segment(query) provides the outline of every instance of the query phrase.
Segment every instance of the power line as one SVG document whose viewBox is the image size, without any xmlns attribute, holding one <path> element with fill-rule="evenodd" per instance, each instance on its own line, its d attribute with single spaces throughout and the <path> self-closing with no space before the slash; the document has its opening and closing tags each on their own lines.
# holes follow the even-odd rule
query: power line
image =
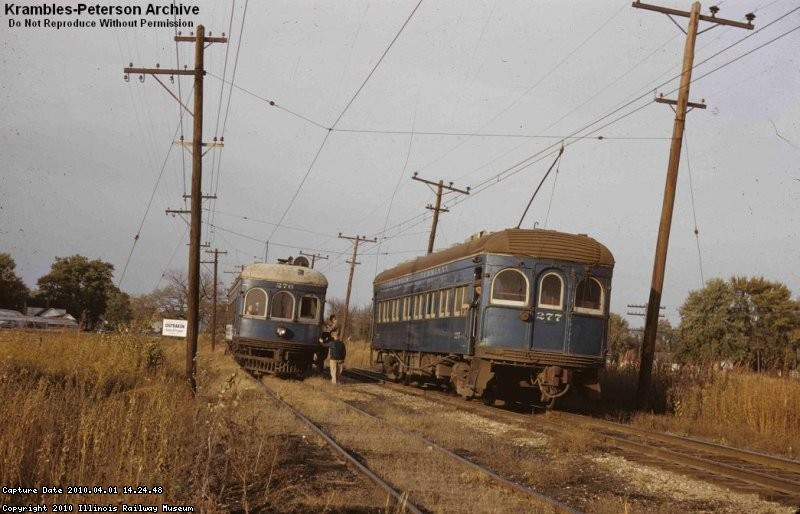
<svg viewBox="0 0 800 514">
<path fill-rule="evenodd" d="M 387 227 L 393 204 L 397 193 L 399 189 L 406 171 L 410 156 L 414 139 L 414 132 L 416 120 L 417 109 L 417 105 L 415 105 L 414 114 L 412 120 L 412 128 L 410 136 L 405 160 L 400 172 L 394 189 L 391 196 L 384 222 L 383 231 Z M 376 256 L 375 263 L 375 275 L 377 275 L 379 260 Z M 382 241 L 377 244 L 379 252 Z"/>
<path fill-rule="evenodd" d="M 521 171 L 537 161 L 523 164 L 528 160 L 536 157 L 557 146 L 553 144 L 541 151 L 511 166 L 487 179 L 473 187 L 474 195 L 491 186 Z M 782 38 L 800 28 L 798 26 L 743 54 L 702 75 L 692 79 L 692 83 L 705 77 L 754 52 Z M 648 95 L 650 91 L 648 91 L 585 126 L 566 138 L 571 140 L 578 139 L 574 136 L 629 106 Z M 649 103 L 613 120 L 604 126 L 589 133 L 594 133 L 650 105 Z M 758 31 L 756 33 L 784 18 L 800 8 L 798 7 L 781 16 Z M 752 33 L 726 48 L 727 49 L 756 34 Z M 681 75 L 680 74 L 655 87 L 657 88 L 665 85 Z M 453 200 L 450 205 L 454 205 L 464 200 L 463 198 Z M 693 68 L 707 62 L 710 58 L 696 64 Z M 505 176 L 503 175 L 519 166 L 523 166 Z M 719 51 L 711 57 L 720 55 Z M 575 141 L 570 141 L 567 145 L 571 144 Z"/>
<path fill-rule="evenodd" d="M 236 53 L 234 59 L 234 64 L 231 76 L 231 84 L 233 84 L 237 73 L 239 59 L 245 21 L 246 19 L 249 0 L 245 0 L 238 38 Z M 211 181 L 214 183 L 212 196 L 216 197 L 219 189 L 219 184 L 221 173 L 222 151 L 217 158 L 216 175 L 212 174 Z M 232 96 L 232 88 L 229 87 L 227 103 L 222 125 L 222 132 L 219 134 L 220 140 L 224 140 L 224 136 L 227 125 L 227 121 L 231 106 Z M 209 221 L 214 221 L 214 215 L 213 211 L 216 207 L 216 200 L 212 200 L 212 213 Z M 229 27 L 229 34 L 233 23 L 233 4 L 232 6 Z M 224 86 L 224 82 L 220 92 L 220 108 Z M 225 65 L 227 69 L 227 50 L 226 48 Z M 217 125 L 219 122 L 219 109 L 218 114 Z M 223 78 L 226 72 L 223 69 Z M 214 168 L 212 165 L 212 173 Z"/>
<path fill-rule="evenodd" d="M 702 79 L 715 72 L 757 51 L 768 45 L 773 43 L 799 29 L 800 29 L 800 25 L 762 44 L 743 54 L 713 69 L 708 72 L 693 79 L 692 83 Z"/>
<path fill-rule="evenodd" d="M 235 214 L 217 210 L 216 213 L 220 215 L 238 218 L 247 221 L 252 221 L 258 223 L 276 226 L 278 225 L 276 223 L 247 216 Z M 284 225 L 282 227 L 289 230 L 293 230 L 310 234 L 323 237 L 329 237 L 328 234 L 321 233 L 306 229 Z"/>
<path fill-rule="evenodd" d="M 376 134 L 399 135 L 432 136 L 471 137 L 504 138 L 519 138 L 532 139 L 536 138 L 545 139 L 553 139 L 562 140 L 566 138 L 577 139 L 598 139 L 597 136 L 576 136 L 533 134 L 493 133 L 467 132 L 445 131 L 414 131 L 392 130 L 368 129 L 332 129 L 331 130 L 335 132 Z M 662 140 L 669 139 L 668 137 L 652 136 L 601 136 L 599 139 L 619 140 Z"/>
<path fill-rule="evenodd" d="M 307 122 L 324 130 L 330 130 L 330 128 L 321 123 L 314 120 L 304 115 L 303 115 L 284 107 L 273 100 L 266 98 L 256 93 L 216 75 L 211 72 L 207 72 L 208 76 L 215 78 L 226 84 L 230 85 L 231 88 L 239 90 L 247 94 L 268 104 L 268 105 Z"/>
<path fill-rule="evenodd" d="M 634 99 L 617 108 L 596 120 L 590 124 L 575 132 L 574 132 L 572 136 L 568 136 L 564 139 L 570 139 L 587 138 L 590 136 L 576 136 L 576 134 L 584 130 L 586 130 L 592 126 L 598 123 L 631 105 L 637 101 L 645 97 L 649 92 L 645 93 Z M 491 184 L 486 183 L 494 181 L 496 182 L 508 177 L 503 177 L 502 175 L 507 172 L 512 170 L 519 166 L 525 166 L 517 170 L 510 174 L 509 175 L 516 173 L 521 170 L 533 163 L 533 162 L 526 163 L 529 159 L 534 158 L 544 152 L 548 150 L 549 148 L 542 152 L 538 152 L 532 156 L 528 157 L 528 158 L 505 170 L 481 183 L 481 185 L 486 184 L 484 188 L 486 187 L 490 187 Z M 645 107 L 650 104 L 648 104 L 640 107 L 617 118 L 613 120 L 604 126 L 608 126 L 611 124 L 615 123 L 628 116 L 636 112 L 637 112 Z M 321 124 L 314 121 L 308 118 L 283 108 L 279 107 L 291 114 L 299 117 L 321 128 L 327 128 Z M 384 230 L 380 232 L 384 234 L 387 232 L 397 227 L 401 227 L 405 223 L 412 220 L 420 218 L 417 216 L 409 220 L 401 223 L 387 229 L 385 226 Z M 461 134 L 453 133 L 441 133 L 436 135 L 446 135 L 444 134 L 469 136 L 478 135 L 478 133 L 465 133 Z M 403 133 L 410 134 L 409 132 L 399 131 L 381 131 L 380 132 L 393 133 Z M 355 132 L 355 130 L 353 129 L 333 129 L 342 132 L 352 131 L 350 132 Z M 454 204 L 458 203 L 464 199 L 462 198 L 460 199 L 455 199 L 453 203 Z M 246 92 L 254 96 L 258 97 L 259 96 L 246 90 Z M 507 136 L 522 137 L 526 136 L 512 135 L 505 135 Z M 274 106 L 278 106 L 274 102 L 270 102 Z M 669 139 L 667 138 L 651 138 L 654 139 Z M 415 132 L 415 134 L 422 134 L 422 132 Z M 570 141 L 566 144 L 570 144 L 575 141 Z M 380 131 L 368 131 L 369 132 L 378 132 Z M 425 216 L 422 216 L 422 220 L 424 220 Z M 233 86 L 238 88 L 240 86 Z M 663 84 L 669 83 L 668 81 Z M 791 13 L 791 10 L 787 15 Z M 705 62 L 709 59 L 705 59 L 707 60 L 702 62 Z M 266 100 L 262 98 L 262 100 L 268 101 Z M 499 134 L 494 136 L 500 136 Z M 612 139 L 611 137 L 606 139 Z M 624 139 L 623 137 L 618 139 Z M 701 62 L 697 65 L 702 64 Z M 715 69 L 711 72 L 716 71 Z M 306 178 L 308 174 L 307 171 Z M 739 58 L 744 57 L 740 56 Z M 434 135 L 433 133 L 430 135 Z"/>
<path fill-rule="evenodd" d="M 314 158 L 305 173 L 301 181 L 293 195 L 288 205 L 281 216 L 276 226 L 268 238 L 268 242 L 278 229 L 288 213 L 310 174 L 330 135 L 332 130 L 338 123 L 349 108 L 375 71 L 409 22 L 422 2 L 422 0 L 419 1 L 379 59 L 353 96 L 341 112 L 332 125 L 327 131 L 325 137 L 319 147 Z"/>
<path fill-rule="evenodd" d="M 414 8 L 393 38 L 378 60 L 353 96 L 331 126 L 334 129 L 369 80 L 399 37 L 423 1 L 419 0 Z"/>
<path fill-rule="evenodd" d="M 687 132 L 684 130 L 684 142 L 688 176 L 690 196 L 694 226 L 693 232 L 695 236 L 698 254 L 698 259 L 701 282 L 701 287 L 705 283 L 702 262 L 702 256 L 699 238 L 699 231 L 697 225 L 697 217 L 692 179 L 692 171 L 690 161 L 690 154 L 688 146 L 688 139 Z"/>
<path fill-rule="evenodd" d="M 155 184 L 152 191 L 143 216 L 136 234 L 135 234 L 133 243 L 119 280 L 116 287 L 120 288 L 133 254 L 135 248 L 141 234 L 142 229 L 153 202 L 159 184 L 166 168 L 169 156 L 174 145 L 170 142 L 169 146 L 164 159 L 162 166 Z M 180 116 L 181 121 L 176 129 L 172 139 L 174 140 L 181 128 L 182 120 L 182 115 Z"/>
<path fill-rule="evenodd" d="M 281 225 L 300 192 L 322 151 L 331 133 L 330 131 L 327 131 L 315 155 L 296 190 L 293 195 L 287 207 L 286 208 L 267 239 L 269 241 Z"/>
<path fill-rule="evenodd" d="M 270 241 L 270 246 L 299 249 L 301 248 L 316 252 L 324 252 L 330 254 L 339 254 L 346 255 L 349 253 L 325 249 L 313 248 L 303 245 L 293 245 L 277 243 Z M 252 241 L 263 244 L 265 240 L 258 238 L 216 225 L 213 225 L 215 229 L 227 233 Z"/>
<path fill-rule="evenodd" d="M 539 80 L 528 88 L 510 104 L 479 127 L 478 132 L 483 129 L 515 105 L 537 87 L 576 53 L 593 38 L 615 18 L 628 4 L 626 2 L 610 17 L 597 29 L 588 36 L 565 57 L 558 63 L 544 74 Z M 465 140 L 460 142 L 449 150 L 437 158 L 421 167 L 420 171 L 424 170 L 442 159 L 467 142 Z"/>
</svg>

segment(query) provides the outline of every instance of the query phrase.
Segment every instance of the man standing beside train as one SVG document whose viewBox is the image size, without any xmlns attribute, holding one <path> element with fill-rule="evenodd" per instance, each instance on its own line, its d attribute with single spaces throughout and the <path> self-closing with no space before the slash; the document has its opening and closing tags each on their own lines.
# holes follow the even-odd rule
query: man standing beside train
<svg viewBox="0 0 800 514">
<path fill-rule="evenodd" d="M 329 364 L 332 384 L 338 384 L 338 379 L 342 372 L 346 355 L 346 347 L 344 343 L 340 338 L 340 331 L 338 327 L 331 330 L 331 338 L 326 345 L 329 349 Z"/>
</svg>

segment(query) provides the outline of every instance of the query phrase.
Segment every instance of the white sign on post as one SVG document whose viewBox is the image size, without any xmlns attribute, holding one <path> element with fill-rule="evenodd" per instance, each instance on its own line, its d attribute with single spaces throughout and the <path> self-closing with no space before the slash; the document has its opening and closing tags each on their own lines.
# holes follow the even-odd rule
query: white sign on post
<svg viewBox="0 0 800 514">
<path fill-rule="evenodd" d="M 182 320 L 164 319 L 162 325 L 162 336 L 181 337 L 186 337 L 188 324 L 187 320 Z"/>
</svg>

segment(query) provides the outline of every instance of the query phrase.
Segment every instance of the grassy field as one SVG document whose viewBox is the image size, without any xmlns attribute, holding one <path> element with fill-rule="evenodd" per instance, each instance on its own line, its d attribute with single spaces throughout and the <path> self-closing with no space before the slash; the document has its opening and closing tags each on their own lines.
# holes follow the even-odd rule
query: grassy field
<svg viewBox="0 0 800 514">
<path fill-rule="evenodd" d="M 337 463 L 321 460 L 320 447 L 298 429 L 294 420 L 265 397 L 251 377 L 243 374 L 219 344 L 214 353 L 202 338 L 198 354 L 198 394 L 192 397 L 185 380 L 185 346 L 184 341 L 113 334 L 0 331 L 0 396 L 5 422 L 0 425 L 0 484 L 8 488 L 34 488 L 38 491 L 0 492 L 0 504 L 59 503 L 190 505 L 205 512 L 345 512 L 348 504 L 342 472 Z M 609 417 L 794 458 L 800 457 L 800 385 L 799 381 L 744 373 L 656 374 L 653 401 L 657 414 L 634 414 L 631 409 L 636 381 L 634 370 L 607 370 L 603 376 L 604 399 L 601 409 Z M 348 343 L 347 366 L 367 367 L 371 358 L 367 342 Z M 66 494 L 69 486 L 117 488 L 100 494 Z M 124 488 L 162 487 L 153 494 L 133 494 Z M 362 512 L 375 512 L 361 492 Z M 60 487 L 64 492 L 41 492 L 41 486 Z"/>
<path fill-rule="evenodd" d="M 223 344 L 212 354 L 206 341 L 201 340 L 198 356 L 198 395 L 193 398 L 184 378 L 185 348 L 184 341 L 111 334 L 24 332 L 0 330 L 0 396 L 5 422 L 0 425 L 0 484 L 9 488 L 37 488 L 37 492 L 0 493 L 0 504 L 13 505 L 70 503 L 159 505 L 166 503 L 192 506 L 199 512 L 298 512 L 311 502 L 314 512 L 331 511 L 312 484 L 307 486 L 305 460 L 297 456 L 317 452 L 317 447 L 295 431 L 294 418 L 274 408 L 249 376 L 244 375 L 230 358 L 223 355 Z M 153 494 L 130 494 L 126 488 L 161 487 Z M 92 493 L 66 494 L 68 486 L 88 487 Z M 62 488 L 62 493 L 42 493 L 41 486 Z M 94 487 L 117 487 L 103 494 L 92 494 Z"/>
<path fill-rule="evenodd" d="M 741 371 L 684 370 L 679 372 L 663 371 L 655 376 L 657 384 L 652 404 L 662 407 L 653 413 L 639 413 L 632 416 L 631 422 L 638 425 L 710 440 L 723 444 L 779 455 L 800 460 L 800 380 Z M 615 384 L 615 389 L 636 390 L 635 370 L 626 371 L 612 370 L 606 373 L 606 382 Z"/>
</svg>

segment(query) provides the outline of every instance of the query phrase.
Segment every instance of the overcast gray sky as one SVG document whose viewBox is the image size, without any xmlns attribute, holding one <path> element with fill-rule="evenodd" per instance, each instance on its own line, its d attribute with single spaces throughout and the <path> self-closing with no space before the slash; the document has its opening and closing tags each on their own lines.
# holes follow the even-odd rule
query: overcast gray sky
<svg viewBox="0 0 800 514">
<path fill-rule="evenodd" d="M 436 248 L 458 243 L 477 231 L 514 227 L 563 140 L 567 145 L 557 171 L 546 180 L 522 225 L 588 234 L 607 245 L 617 259 L 611 310 L 625 314 L 627 304 L 647 301 L 674 115 L 669 106 L 652 102 L 654 91 L 675 99 L 685 35 L 663 14 L 632 8 L 629 1 L 421 1 L 256 1 L 183 1 L 201 14 L 181 18 L 231 35 L 230 45 L 212 44 L 206 51 L 204 140 L 225 136 L 225 150 L 209 151 L 204 160 L 204 193 L 219 197 L 205 203 L 204 241 L 229 253 L 221 257 L 221 272 L 264 258 L 269 239 L 268 260 L 304 252 L 330 255 L 317 266 L 330 280 L 329 296 L 344 298 L 351 244 L 336 234 L 377 237 L 381 243 L 361 245 L 352 300 L 359 305 L 369 303 L 375 273 L 426 251 L 433 193 L 411 175 L 472 187 L 473 195 L 446 195 L 447 212 L 440 217 Z M 165 215 L 165 208 L 181 209 L 189 186 L 191 157 L 171 142 L 181 132 L 191 140 L 191 118 L 181 119 L 181 108 L 152 77 L 123 81 L 123 66 L 192 66 L 193 45 L 173 42 L 173 28 L 12 28 L 4 12 L 0 36 L 3 76 L 0 86 L 0 140 L 3 168 L 0 190 L 0 251 L 10 252 L 29 287 L 49 269 L 55 257 L 79 254 L 113 263 L 122 289 L 136 295 L 164 285 L 165 270 L 186 268 L 188 236 L 184 219 Z M 673 322 L 688 292 L 712 277 L 760 276 L 787 284 L 796 297 L 800 292 L 800 213 L 800 29 L 800 11 L 795 0 L 722 0 L 719 16 L 737 20 L 754 11 L 756 32 L 720 26 L 698 36 L 691 99 L 709 106 L 689 113 L 662 301 Z M 166 84 L 190 106 L 191 78 Z M 122 17 L 81 15 L 28 17 L 88 21 Z M 665 0 L 658 4 L 688 11 L 689 1 Z M 108 1 L 102 5 L 147 6 L 147 2 Z"/>
</svg>

